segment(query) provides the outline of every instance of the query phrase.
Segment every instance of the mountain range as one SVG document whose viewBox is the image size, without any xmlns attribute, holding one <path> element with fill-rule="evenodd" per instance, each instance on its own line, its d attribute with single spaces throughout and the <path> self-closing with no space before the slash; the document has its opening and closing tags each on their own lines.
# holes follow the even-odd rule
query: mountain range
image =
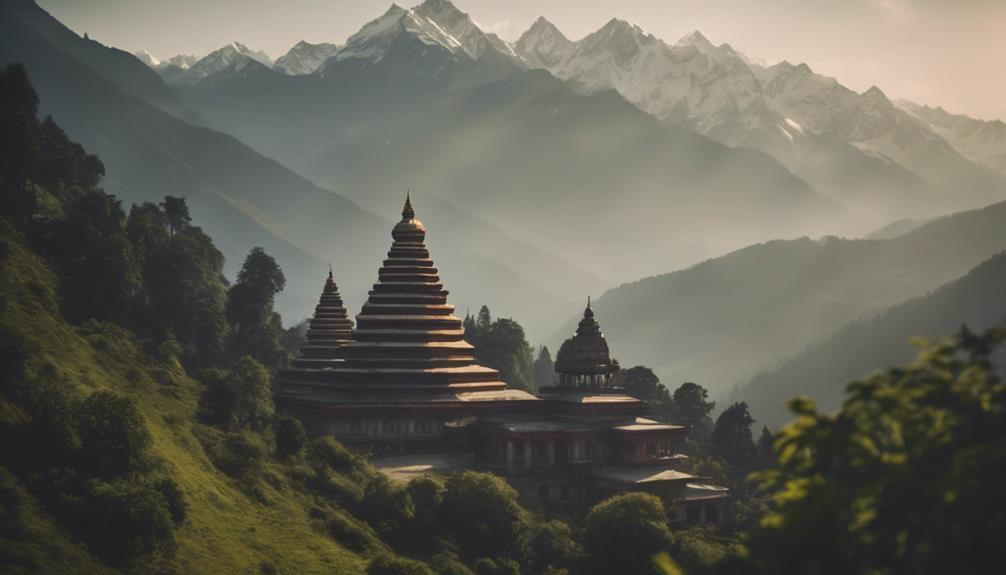
<svg viewBox="0 0 1006 575">
<path fill-rule="evenodd" d="M 287 276 L 287 286 L 276 303 L 289 322 L 310 314 L 331 261 L 335 265 L 348 303 L 362 302 L 389 241 L 388 232 L 401 206 L 405 188 L 396 189 L 378 217 L 348 199 L 316 185 L 227 135 L 202 126 L 197 114 L 179 103 L 177 93 L 132 55 L 79 37 L 29 0 L 5 0 L 0 5 L 0 63 L 23 62 L 41 97 L 43 113 L 50 114 L 74 137 L 103 158 L 107 171 L 103 186 L 127 202 L 161 201 L 166 194 L 186 196 L 198 223 L 214 235 L 227 259 L 227 274 L 232 277 L 251 248 L 258 245 L 278 259 Z M 602 289 L 597 276 L 497 230 L 441 200 L 417 195 L 418 212 L 431 223 L 430 244 L 459 306 L 476 307 L 487 302 L 498 314 L 515 315 L 530 309 L 529 329 L 547 330 L 547 324 L 535 324 L 534 318 L 563 317 L 576 308 L 572 296 L 557 296 L 555 287 L 542 288 L 543 280 L 523 277 L 549 273 L 563 275 L 590 290 Z M 458 223 L 455 237 L 434 210 L 453 214 L 448 219 Z M 158 97 L 159 106 L 144 97 L 150 94 Z M 77 57 L 79 52 L 87 56 L 88 64 Z M 59 39 L 58 47 L 46 38 Z M 464 273 L 468 267 L 480 273 Z"/>
<path fill-rule="evenodd" d="M 1006 201 L 991 206 L 935 219 L 890 239 L 841 239 L 774 241 L 751 246 L 684 270 L 636 281 L 614 288 L 593 302 L 594 312 L 622 366 L 642 364 L 651 367 L 668 386 L 674 387 L 685 381 L 699 382 L 720 398 L 727 397 L 733 387 L 745 385 L 759 373 L 773 369 L 781 359 L 796 356 L 809 345 L 824 340 L 849 322 L 871 318 L 898 304 L 953 281 L 1006 248 Z M 548 340 L 552 346 L 575 330 L 574 318 Z M 742 397 L 751 401 L 760 393 L 760 385 L 751 384 Z M 918 331 L 908 335 L 943 336 L 948 331 Z M 872 367 L 897 364 L 901 357 L 873 363 Z M 807 379 L 832 377 L 804 371 Z M 781 406 L 785 392 L 771 397 Z M 791 394 L 800 386 L 795 383 L 785 390 Z M 759 381 L 772 382 L 775 376 L 765 375 Z M 948 307 L 947 320 L 953 319 L 954 310 Z M 887 350 L 901 342 L 889 341 Z M 957 324 L 972 316 L 961 316 Z M 846 373 L 834 364 L 835 372 Z M 758 401 L 759 410 L 767 402 Z"/>
<path fill-rule="evenodd" d="M 897 106 L 876 86 L 860 94 L 850 90 L 833 78 L 814 73 L 807 64 L 760 64 L 725 43 L 717 46 L 696 30 L 672 45 L 625 21 L 614 19 L 580 40 L 572 41 L 548 21 L 540 17 L 512 47 L 531 66 L 547 69 L 585 93 L 614 89 L 643 110 L 733 146 L 742 146 L 767 152 L 811 184 L 874 223 L 901 217 L 929 216 L 952 209 L 983 205 L 1003 196 L 1006 185 L 997 156 L 971 153 L 961 146 L 963 138 L 947 138 L 930 124 Z"/>
<path fill-rule="evenodd" d="M 342 43 L 297 44 L 278 60 L 236 41 L 201 58 L 136 56 L 75 34 L 29 0 L 0 0 L 0 62 L 24 61 L 45 107 L 75 138 L 102 157 L 109 171 L 103 184 L 129 203 L 183 194 L 227 257 L 231 275 L 251 246 L 261 245 L 279 260 L 289 279 L 279 307 L 289 321 L 308 314 L 330 260 L 350 303 L 362 300 L 406 188 L 414 190 L 420 216 L 430 228 L 429 244 L 460 309 L 489 304 L 495 315 L 516 317 L 536 341 L 574 313 L 584 296 L 632 278 L 648 278 L 614 288 L 595 303 L 623 365 L 650 364 L 669 384 L 695 378 L 720 395 L 850 323 L 949 283 L 1004 248 L 1002 203 L 940 219 L 940 215 L 1003 198 L 1004 126 L 890 98 L 876 86 L 859 94 L 801 64 L 763 64 L 725 44 L 715 45 L 697 31 L 671 45 L 620 19 L 575 42 L 541 18 L 513 44 L 485 32 L 447 0 L 429 0 L 411 9 L 394 5 Z M 822 234 L 865 235 L 869 239 L 849 240 Z"/>
<path fill-rule="evenodd" d="M 402 34 L 418 39 L 423 45 L 463 54 L 476 61 L 508 62 L 519 69 L 545 69 L 584 95 L 613 89 L 643 111 L 730 145 L 765 151 L 815 188 L 847 207 L 869 228 L 901 217 L 928 217 L 997 201 L 1006 195 L 1006 130 L 1001 122 L 984 122 L 901 101 L 893 102 L 876 86 L 857 94 L 834 79 L 814 72 L 805 64 L 764 64 L 725 44 L 716 45 L 696 30 L 672 45 L 647 33 L 637 25 L 615 19 L 580 40 L 570 40 L 553 24 L 541 17 L 512 44 L 484 31 L 446 0 L 430 0 L 410 10 L 396 5 L 349 38 L 344 45 L 299 43 L 280 59 L 289 62 L 273 69 L 288 75 L 323 74 L 324 58 L 378 63 Z M 496 75 L 509 72 L 504 65 Z"/>
<path fill-rule="evenodd" d="M 582 95 L 546 71 L 529 69 L 503 41 L 484 32 L 446 0 L 430 0 L 411 10 L 393 6 L 348 39 L 344 47 L 313 74 L 290 76 L 250 60 L 192 84 L 177 84 L 184 102 L 213 128 L 226 132 L 320 184 L 376 211 L 407 187 L 436 195 L 514 236 L 547 250 L 611 282 L 672 269 L 763 239 L 845 231 L 855 225 L 847 211 L 764 154 L 729 147 L 644 113 L 613 91 Z M 569 278 L 552 274 L 530 279 L 568 291 Z"/>
</svg>

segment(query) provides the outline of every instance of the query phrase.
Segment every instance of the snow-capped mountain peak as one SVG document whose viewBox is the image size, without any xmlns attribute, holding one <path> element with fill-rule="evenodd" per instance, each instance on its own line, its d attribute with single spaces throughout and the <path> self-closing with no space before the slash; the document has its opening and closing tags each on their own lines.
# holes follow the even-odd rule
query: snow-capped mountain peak
<svg viewBox="0 0 1006 575">
<path fill-rule="evenodd" d="M 552 23 L 541 15 L 520 37 L 514 44 L 513 48 L 530 67 L 549 69 L 558 64 L 569 52 L 574 43 L 570 40 Z"/>
<path fill-rule="evenodd" d="M 193 55 L 188 55 L 180 54 L 170 58 L 166 61 L 166 65 L 175 66 L 184 70 L 188 69 L 200 59 Z"/>
<path fill-rule="evenodd" d="M 253 60 L 267 67 L 271 67 L 273 63 L 270 57 L 262 51 L 254 51 L 243 44 L 235 41 L 216 50 L 194 63 L 185 75 L 184 81 L 194 83 L 229 67 L 243 60 Z"/>
<path fill-rule="evenodd" d="M 300 75 L 313 73 L 322 66 L 325 61 L 334 56 L 341 48 L 335 44 L 327 43 L 312 44 L 302 40 L 296 44 L 285 54 L 276 60 L 273 68 L 290 75 Z"/>
<path fill-rule="evenodd" d="M 346 46 L 335 56 L 340 60 L 353 59 L 376 62 L 382 59 L 401 36 L 407 35 L 431 46 L 439 46 L 454 54 L 462 53 L 473 59 L 479 59 L 490 48 L 510 57 L 512 50 L 496 36 L 486 34 L 478 28 L 467 14 L 460 11 L 449 0 L 427 0 L 414 8 L 403 8 L 394 4 L 381 16 L 365 25 L 347 40 Z"/>
<path fill-rule="evenodd" d="M 138 59 L 149 67 L 154 68 L 160 67 L 162 64 L 162 62 L 151 54 L 151 53 L 145 50 L 141 50 L 134 53 L 134 54 Z"/>
</svg>

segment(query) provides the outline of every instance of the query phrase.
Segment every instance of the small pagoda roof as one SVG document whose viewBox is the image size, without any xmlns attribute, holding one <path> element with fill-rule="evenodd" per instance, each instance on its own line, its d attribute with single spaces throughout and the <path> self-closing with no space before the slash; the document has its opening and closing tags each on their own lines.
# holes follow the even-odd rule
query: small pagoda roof
<svg viewBox="0 0 1006 575">
<path fill-rule="evenodd" d="M 693 475 L 672 469 L 660 467 L 625 466 L 614 466 L 599 469 L 594 472 L 598 478 L 625 484 L 639 484 L 661 482 L 685 481 L 699 478 Z"/>
<path fill-rule="evenodd" d="M 595 319 L 589 298 L 587 306 L 574 335 L 563 342 L 556 356 L 555 371 L 562 374 L 587 375 L 615 373 L 619 368 L 617 361 L 611 359 L 609 348 L 598 323 Z"/>
<path fill-rule="evenodd" d="M 720 486 L 701 483 L 688 483 L 685 487 L 685 491 L 674 499 L 687 502 L 716 500 L 729 497 L 729 488 Z"/>
<path fill-rule="evenodd" d="M 580 404 L 642 404 L 643 402 L 637 398 L 621 393 L 599 393 L 595 390 L 586 389 L 581 391 L 571 390 L 565 390 L 543 394 L 545 399 L 558 402 Z"/>
<path fill-rule="evenodd" d="M 617 426 L 613 428 L 618 431 L 629 432 L 671 431 L 687 429 L 687 426 L 655 423 L 639 423 L 635 423 Z"/>
</svg>

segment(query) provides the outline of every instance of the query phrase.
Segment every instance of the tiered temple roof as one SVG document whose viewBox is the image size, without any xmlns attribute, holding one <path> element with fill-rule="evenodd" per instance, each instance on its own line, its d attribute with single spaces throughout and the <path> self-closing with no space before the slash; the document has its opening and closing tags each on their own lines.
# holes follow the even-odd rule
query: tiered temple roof
<svg viewBox="0 0 1006 575">
<path fill-rule="evenodd" d="M 283 371 L 278 379 L 281 397 L 289 401 L 321 402 L 333 405 L 345 403 L 466 403 L 526 401 L 536 403 L 541 401 L 524 391 L 508 389 L 497 370 L 475 364 L 474 347 L 465 341 L 462 320 L 454 315 L 454 306 L 447 303 L 447 294 L 425 244 L 425 226 L 415 217 L 410 195 L 406 200 L 401 219 L 392 230 L 393 243 L 352 332 L 349 340 L 339 346 L 337 356 L 343 361 L 321 369 L 292 369 Z"/>
<path fill-rule="evenodd" d="M 306 335 L 306 343 L 300 350 L 302 354 L 291 363 L 294 368 L 318 369 L 333 366 L 340 361 L 338 357 L 338 349 L 350 339 L 354 322 L 349 318 L 331 270 L 330 270 L 314 315 L 309 323 Z"/>
<path fill-rule="evenodd" d="M 612 375 L 619 370 L 618 361 L 611 359 L 608 345 L 595 318 L 588 297 L 588 303 L 574 336 L 563 342 L 557 354 L 554 370 L 559 374 L 559 388 L 605 388 L 610 386 Z"/>
</svg>

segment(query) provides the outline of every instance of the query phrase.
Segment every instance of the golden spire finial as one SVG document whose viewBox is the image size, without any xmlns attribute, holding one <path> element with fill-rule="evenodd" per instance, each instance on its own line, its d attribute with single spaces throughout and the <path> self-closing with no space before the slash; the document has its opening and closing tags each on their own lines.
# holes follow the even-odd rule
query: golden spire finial
<svg viewBox="0 0 1006 575">
<path fill-rule="evenodd" d="M 415 215 L 411 199 L 411 190 L 407 188 L 407 195 L 404 207 L 402 212 L 403 220 L 410 220 L 415 218 Z"/>
<path fill-rule="evenodd" d="M 333 270 L 331 262 L 329 262 L 329 270 L 328 277 L 329 279 L 333 279 Z"/>
</svg>

